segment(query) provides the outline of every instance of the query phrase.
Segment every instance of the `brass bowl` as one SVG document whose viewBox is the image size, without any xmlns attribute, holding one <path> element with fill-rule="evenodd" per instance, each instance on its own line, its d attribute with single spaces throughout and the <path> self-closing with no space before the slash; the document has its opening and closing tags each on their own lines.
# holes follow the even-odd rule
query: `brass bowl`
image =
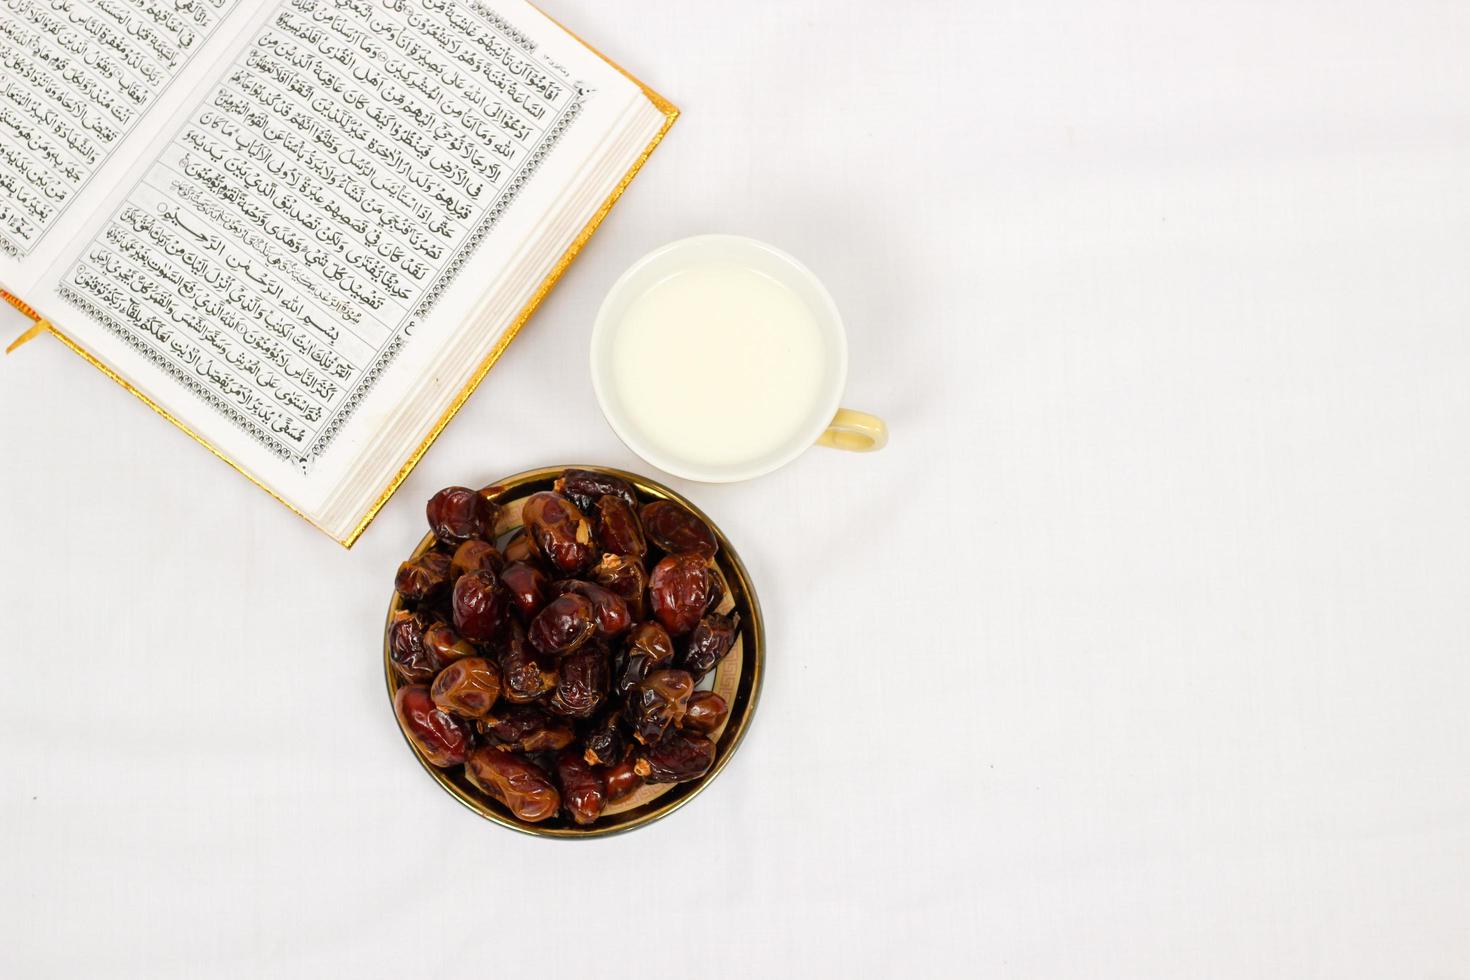
<svg viewBox="0 0 1470 980">
<path fill-rule="evenodd" d="M 702 777 L 685 783 L 650 785 L 609 806 L 593 825 L 579 827 L 562 814 L 535 825 L 517 820 L 500 804 L 469 784 L 460 766 L 442 770 L 426 760 L 405 734 L 405 740 L 426 772 L 449 794 L 476 814 L 509 829 L 535 836 L 555 838 L 591 838 L 611 835 L 639 828 L 670 814 L 698 795 L 724 768 L 744 738 L 760 696 L 764 656 L 764 629 L 759 603 L 745 567 L 719 527 L 684 497 L 657 482 L 628 472 L 602 467 L 577 467 L 617 476 L 633 485 L 641 497 L 672 500 L 691 510 L 713 529 L 720 546 L 715 560 L 730 589 L 718 612 L 738 611 L 740 623 L 735 644 L 714 672 L 712 687 L 729 703 L 729 714 L 723 726 L 710 736 L 716 743 L 716 760 Z M 551 489 L 554 481 L 568 466 L 531 470 L 497 481 L 495 500 L 500 506 L 495 535 L 497 542 L 521 526 L 519 505 L 532 493 Z M 391 663 L 387 629 L 402 602 L 395 591 L 389 605 L 384 637 L 384 666 L 391 713 L 393 697 L 402 683 Z M 432 532 L 421 540 L 411 557 L 417 557 L 435 544 Z M 709 677 L 699 687 L 711 687 Z"/>
</svg>

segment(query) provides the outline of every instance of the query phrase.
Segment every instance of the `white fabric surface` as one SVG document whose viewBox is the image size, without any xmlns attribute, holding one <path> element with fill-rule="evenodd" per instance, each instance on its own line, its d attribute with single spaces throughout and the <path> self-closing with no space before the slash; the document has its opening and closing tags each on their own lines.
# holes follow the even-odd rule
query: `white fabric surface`
<svg viewBox="0 0 1470 980">
<path fill-rule="evenodd" d="M 1470 977 L 1470 610 L 1470 6 L 1460 2 L 879 2 L 611 3 L 547 0 L 547 9 L 678 102 L 687 114 L 536 319 L 350 554 L 301 522 L 47 339 L 0 363 L 0 606 L 8 693 L 0 724 L 0 977 L 1120 977 Z M 664 240 L 712 230 L 752 234 L 794 252 L 823 276 L 846 315 L 853 351 L 847 404 L 886 416 L 893 444 L 867 459 L 817 449 L 776 475 L 738 487 L 679 486 L 721 522 L 755 575 L 770 627 L 768 682 L 752 732 L 728 771 L 689 808 L 648 830 L 587 845 L 534 841 L 475 820 L 426 779 L 401 742 L 383 692 L 378 643 L 394 565 L 421 532 L 423 500 L 436 488 L 567 460 L 638 467 L 598 416 L 584 350 L 598 300 L 624 266 Z"/>
</svg>

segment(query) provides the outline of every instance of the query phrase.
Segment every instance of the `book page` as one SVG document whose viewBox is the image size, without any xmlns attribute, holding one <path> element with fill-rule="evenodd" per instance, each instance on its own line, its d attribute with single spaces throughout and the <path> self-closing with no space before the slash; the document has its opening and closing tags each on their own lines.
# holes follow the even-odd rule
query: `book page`
<svg viewBox="0 0 1470 980">
<path fill-rule="evenodd" d="M 353 423 L 366 398 L 391 406 L 427 380 L 415 371 L 432 357 L 422 335 L 440 345 L 491 285 L 642 92 L 527 4 L 468 0 L 282 0 L 241 44 L 197 103 L 181 112 L 161 145 L 48 283 L 62 328 L 76 332 L 112 366 L 245 469 L 306 512 L 327 496 L 372 428 L 353 434 Z"/>
<path fill-rule="evenodd" d="M 207 68 L 210 39 L 217 39 L 239 5 L 238 0 L 0 0 L 0 283 L 24 296 L 86 214 L 89 200 L 95 205 L 120 154 L 148 138 L 150 114 L 178 82 L 187 86 L 189 69 Z"/>
</svg>

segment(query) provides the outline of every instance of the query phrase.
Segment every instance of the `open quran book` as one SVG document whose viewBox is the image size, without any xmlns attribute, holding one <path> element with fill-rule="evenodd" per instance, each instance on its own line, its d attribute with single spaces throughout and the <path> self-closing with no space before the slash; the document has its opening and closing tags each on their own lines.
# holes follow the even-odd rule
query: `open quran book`
<svg viewBox="0 0 1470 980">
<path fill-rule="evenodd" d="M 349 547 L 478 383 L 678 116 L 677 110 L 523 0 L 0 0 L 0 288 L 37 324 L 31 335 L 48 331 L 321 530 Z"/>
</svg>

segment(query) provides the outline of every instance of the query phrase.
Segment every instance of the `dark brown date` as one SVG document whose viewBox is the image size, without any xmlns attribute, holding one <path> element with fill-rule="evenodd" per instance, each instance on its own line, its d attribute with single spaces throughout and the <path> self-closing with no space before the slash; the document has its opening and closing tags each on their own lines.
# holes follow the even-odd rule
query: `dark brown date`
<svg viewBox="0 0 1470 980">
<path fill-rule="evenodd" d="M 673 669 L 651 671 L 629 695 L 625 709 L 626 717 L 635 738 L 644 745 L 650 745 L 662 739 L 669 730 L 682 722 L 687 710 L 687 702 L 694 689 L 694 681 L 686 671 Z"/>
<path fill-rule="evenodd" d="M 624 798 L 636 791 L 644 784 L 644 777 L 634 769 L 638 758 L 633 746 L 629 745 L 625 750 L 623 757 L 618 762 L 608 769 L 605 775 L 609 802 L 615 802 Z"/>
<path fill-rule="evenodd" d="M 546 603 L 552 594 L 550 581 L 541 569 L 525 561 L 515 561 L 506 565 L 500 573 L 501 581 L 509 590 L 513 604 L 527 622 L 534 617 Z"/>
<path fill-rule="evenodd" d="M 587 597 L 574 593 L 568 593 L 557 597 L 545 606 L 530 623 L 527 637 L 537 650 L 547 654 L 566 654 L 575 650 L 593 636 L 597 629 L 594 606 Z"/>
<path fill-rule="evenodd" d="M 556 672 L 540 661 L 526 639 L 524 631 L 518 623 L 512 623 L 504 643 L 497 656 L 497 661 L 501 670 L 506 700 L 516 703 L 525 703 L 541 698 L 555 688 L 557 680 Z"/>
<path fill-rule="evenodd" d="M 399 688 L 394 697 L 394 708 L 400 724 L 407 737 L 430 763 L 441 769 L 464 762 L 469 744 L 470 733 L 467 726 L 438 707 L 432 699 L 428 687 L 421 685 L 407 685 Z"/>
<path fill-rule="evenodd" d="M 714 561 L 710 560 L 707 564 L 707 569 L 709 576 L 709 598 L 706 608 L 706 612 L 716 612 L 730 590 L 723 573 Z"/>
<path fill-rule="evenodd" d="M 599 585 L 580 580 L 565 580 L 557 584 L 557 590 L 563 594 L 574 593 L 587 598 L 593 605 L 597 634 L 604 639 L 610 639 L 626 631 L 632 623 L 630 611 L 625 601 L 612 591 Z"/>
<path fill-rule="evenodd" d="M 576 824 L 581 825 L 591 824 L 600 816 L 607 802 L 607 787 L 603 776 L 595 770 L 573 749 L 567 749 L 557 756 L 555 766 L 558 781 L 561 787 L 561 795 L 563 806 Z"/>
<path fill-rule="evenodd" d="M 656 623 L 649 622 L 639 624 L 627 635 L 624 650 L 626 658 L 614 680 L 614 693 L 619 697 L 626 697 L 651 671 L 671 666 L 675 655 L 673 644 L 666 631 Z"/>
<path fill-rule="evenodd" d="M 425 644 L 425 633 L 428 625 L 419 613 L 400 610 L 395 613 L 389 629 L 390 660 L 398 674 L 410 684 L 429 682 L 442 666 L 441 662 Z"/>
<path fill-rule="evenodd" d="M 552 722 L 526 738 L 521 744 L 520 749 L 529 757 L 544 759 L 546 753 L 555 753 L 574 745 L 576 739 L 575 732 L 569 724 L 562 722 Z"/>
<path fill-rule="evenodd" d="M 710 769 L 715 757 L 715 745 L 706 737 L 699 734 L 680 732 L 673 732 L 660 742 L 647 747 L 634 767 L 649 783 L 677 783 L 697 779 Z"/>
<path fill-rule="evenodd" d="M 605 700 L 609 685 L 607 652 L 599 647 L 593 647 L 564 656 L 558 666 L 558 678 L 556 687 L 547 703 L 548 710 L 565 717 L 587 718 L 596 713 Z"/>
<path fill-rule="evenodd" d="M 649 673 L 671 664 L 660 664 L 645 655 L 635 654 L 626 657 L 614 677 L 613 686 L 613 694 L 621 699 L 627 697 Z"/>
<path fill-rule="evenodd" d="M 590 573 L 592 580 L 622 598 L 628 606 L 630 615 L 636 620 L 646 617 L 646 606 L 645 595 L 648 583 L 648 575 L 640 558 L 609 553 L 604 555 Z"/>
<path fill-rule="evenodd" d="M 672 636 L 682 635 L 695 627 L 708 605 L 709 593 L 709 575 L 703 558 L 697 554 L 687 553 L 667 556 L 656 565 L 650 577 L 649 588 L 650 607 L 654 616 Z"/>
<path fill-rule="evenodd" d="M 436 621 L 423 634 L 424 647 L 431 652 L 439 663 L 446 664 L 462 658 L 477 655 L 478 651 L 474 645 L 460 637 L 451 626 L 442 621 Z"/>
<path fill-rule="evenodd" d="M 643 654 L 661 666 L 667 665 L 674 659 L 675 651 L 674 644 L 668 633 L 659 624 L 652 622 L 643 622 L 632 628 L 625 638 L 625 647 L 631 655 Z"/>
<path fill-rule="evenodd" d="M 717 666 L 733 647 L 739 623 L 738 614 L 725 615 L 712 614 L 702 617 L 688 638 L 679 664 L 692 674 L 697 682 Z"/>
<path fill-rule="evenodd" d="M 435 536 L 446 545 L 456 546 L 469 538 L 485 538 L 494 525 L 496 508 L 477 491 L 457 485 L 439 491 L 427 502 L 426 513 L 428 523 Z"/>
<path fill-rule="evenodd" d="M 724 698 L 712 691 L 696 691 L 690 696 L 683 722 L 683 729 L 710 736 L 723 723 L 728 715 L 728 705 Z"/>
<path fill-rule="evenodd" d="M 631 796 L 642 784 L 642 774 L 633 766 L 638 764 L 638 755 L 633 746 L 629 745 L 623 752 L 623 758 L 607 770 L 606 776 L 607 784 L 607 802 L 617 802 L 625 796 Z"/>
<path fill-rule="evenodd" d="M 610 680 L 612 685 L 611 690 L 615 693 L 617 681 L 626 667 L 628 655 L 625 649 L 619 644 L 614 644 L 610 646 L 608 662 Z"/>
<path fill-rule="evenodd" d="M 436 551 L 428 551 L 416 558 L 401 564 L 395 579 L 395 588 L 406 600 L 419 601 L 428 598 L 446 588 L 451 582 L 451 562 L 448 556 Z"/>
<path fill-rule="evenodd" d="M 472 538 L 460 544 L 454 552 L 451 565 L 452 574 L 455 579 L 471 571 L 487 570 L 498 574 L 504 565 L 504 559 L 494 545 L 487 541 Z"/>
<path fill-rule="evenodd" d="M 583 757 L 589 765 L 606 766 L 611 765 L 620 760 L 623 754 L 626 741 L 614 715 L 601 720 L 583 739 Z"/>
<path fill-rule="evenodd" d="M 535 705 L 525 704 L 510 704 L 499 707 L 485 725 L 485 732 L 507 747 L 528 753 L 563 750 L 574 742 L 575 736 L 571 727 L 565 723 L 551 718 Z"/>
<path fill-rule="evenodd" d="M 656 500 L 642 506 L 640 513 L 646 539 L 668 554 L 695 553 L 711 559 L 718 550 L 717 540 L 711 528 L 702 520 L 680 504 L 669 500 Z"/>
<path fill-rule="evenodd" d="M 631 507 L 637 508 L 637 498 L 633 487 L 625 481 L 609 474 L 579 469 L 568 469 L 554 482 L 554 490 L 575 502 L 584 513 L 590 512 L 598 499 L 605 496 L 612 496 L 623 501 Z"/>
<path fill-rule="evenodd" d="M 615 554 L 641 557 L 646 554 L 647 545 L 635 508 L 621 498 L 614 496 L 603 496 L 596 501 L 595 510 L 597 517 L 597 539 L 604 551 Z"/>
<path fill-rule="evenodd" d="M 465 759 L 465 775 L 469 781 L 487 795 L 503 804 L 519 820 L 536 823 L 554 816 L 560 807 L 560 797 L 556 788 L 543 771 L 528 761 L 496 748 L 483 747 L 471 751 Z"/>
<path fill-rule="evenodd" d="M 480 657 L 466 657 L 448 665 L 435 678 L 430 693 L 435 704 L 443 710 L 466 719 L 481 719 L 487 715 L 498 699 L 502 685 L 500 672 L 495 665 Z"/>
<path fill-rule="evenodd" d="M 596 556 L 591 527 L 587 518 L 571 501 L 557 493 L 542 491 L 528 497 L 523 506 L 522 517 L 532 549 L 562 574 L 574 574 L 592 563 Z"/>
<path fill-rule="evenodd" d="M 455 628 L 465 638 L 475 642 L 487 642 L 493 639 L 507 618 L 510 604 L 509 593 L 494 573 L 486 570 L 468 572 L 456 581 L 453 592 L 453 616 Z"/>
</svg>

